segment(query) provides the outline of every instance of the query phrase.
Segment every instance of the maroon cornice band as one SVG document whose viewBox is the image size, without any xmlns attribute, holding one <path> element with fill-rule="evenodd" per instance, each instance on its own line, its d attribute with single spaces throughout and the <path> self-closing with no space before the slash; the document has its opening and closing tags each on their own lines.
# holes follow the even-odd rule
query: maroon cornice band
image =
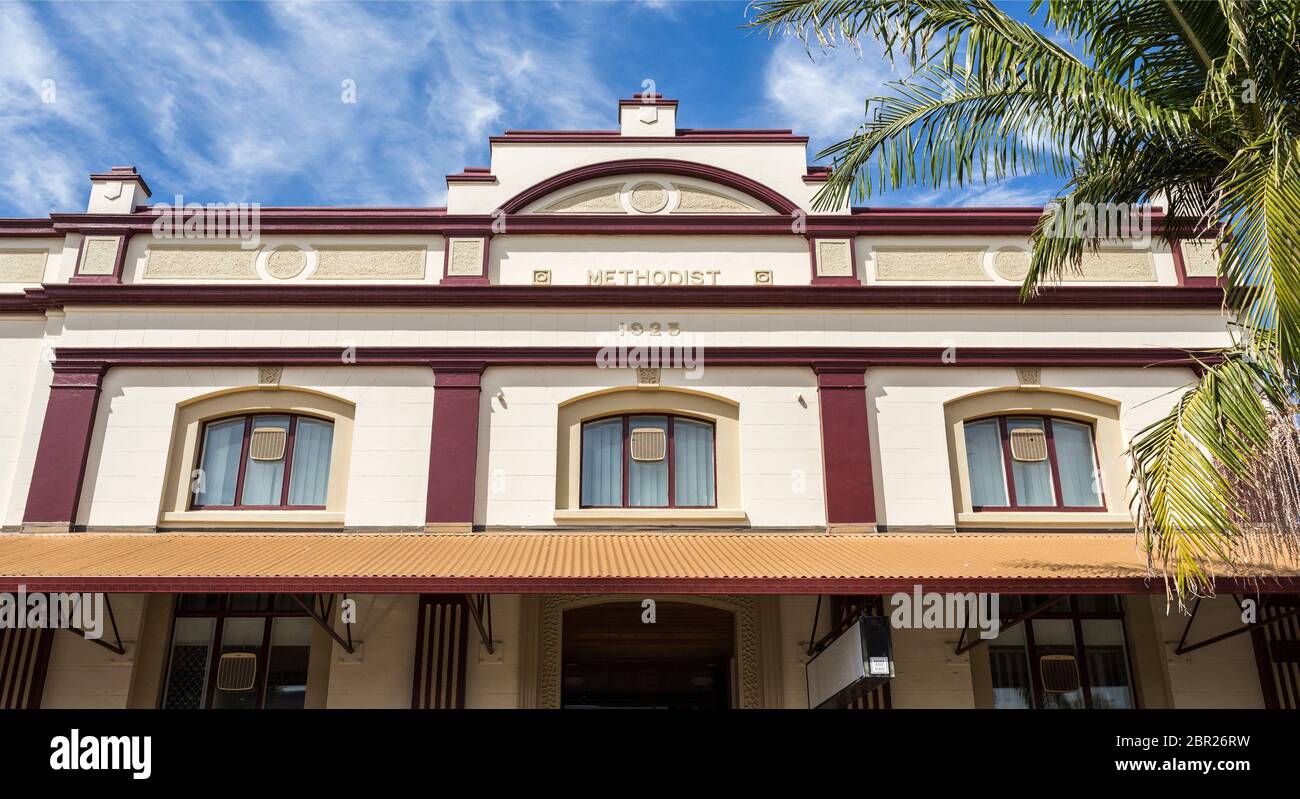
<svg viewBox="0 0 1300 799">
<path fill-rule="evenodd" d="M 504 214 L 448 214 L 444 207 L 360 208 L 260 207 L 259 226 L 261 233 L 462 235 L 467 233 L 609 235 L 757 235 L 892 236 L 995 235 L 1030 236 L 1041 217 L 1042 207 L 973 208 L 912 208 L 856 207 L 848 214 L 805 214 L 798 231 L 792 228 L 790 215 L 796 210 L 790 201 L 773 190 L 744 177 L 713 167 L 668 159 L 643 159 L 630 162 L 608 162 L 572 170 L 531 188 L 510 200 L 520 207 L 572 182 L 599 176 L 604 169 L 620 175 L 622 169 L 611 165 L 633 163 L 685 165 L 680 172 L 719 182 L 747 192 L 778 209 L 777 215 L 654 215 L 520 214 L 503 207 Z M 54 213 L 47 219 L 0 219 L 0 238 L 61 236 L 69 233 L 150 232 L 159 211 L 152 208 L 125 214 Z M 1151 219 L 1153 236 L 1164 235 L 1167 219 L 1157 212 Z M 465 173 L 465 179 L 479 181 L 479 173 Z"/>
<path fill-rule="evenodd" d="M 710 364 L 733 366 L 806 366 L 825 376 L 822 385 L 833 386 L 838 378 L 833 375 L 881 366 L 967 366 L 1147 367 L 1158 366 L 1193 368 L 1199 363 L 1216 363 L 1221 357 L 1216 350 L 1188 351 L 1170 348 L 862 347 L 731 347 L 705 347 L 705 356 Z M 53 367 L 56 374 L 119 367 L 249 366 L 266 365 L 344 365 L 345 349 L 326 347 L 194 347 L 88 348 L 57 347 Z M 441 372 L 477 372 L 488 366 L 564 366 L 596 364 L 599 347 L 359 347 L 347 351 L 349 365 L 428 365 Z"/>
<path fill-rule="evenodd" d="M 930 307 L 1065 308 L 1221 308 L 1224 292 L 1217 286 L 1074 286 L 1047 288 L 1027 302 L 1022 301 L 1016 286 L 808 286 L 707 286 L 689 287 L 617 286 L 427 285 L 140 285 L 47 284 L 20 294 L 0 295 L 0 313 L 32 313 L 71 305 L 357 307 L 540 307 L 807 308 L 880 308 L 911 309 Z"/>
</svg>

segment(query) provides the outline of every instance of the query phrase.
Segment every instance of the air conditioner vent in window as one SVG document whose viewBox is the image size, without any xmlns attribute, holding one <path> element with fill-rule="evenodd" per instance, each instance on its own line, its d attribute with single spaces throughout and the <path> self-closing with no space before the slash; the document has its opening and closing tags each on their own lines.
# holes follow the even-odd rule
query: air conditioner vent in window
<svg viewBox="0 0 1300 799">
<path fill-rule="evenodd" d="M 249 456 L 252 460 L 261 461 L 276 461 L 282 459 L 285 453 L 287 434 L 283 428 L 275 427 L 259 427 L 252 431 L 250 443 Z"/>
<path fill-rule="evenodd" d="M 1044 431 L 1036 429 L 1015 429 L 1010 432 L 1010 436 L 1012 455 L 1016 461 L 1027 462 L 1039 462 L 1047 460 L 1048 455 L 1046 439 Z"/>
<path fill-rule="evenodd" d="M 239 692 L 252 690 L 255 686 L 257 667 L 257 656 L 252 653 L 226 653 L 220 657 L 217 673 L 217 688 L 222 691 Z"/>
<path fill-rule="evenodd" d="M 1040 672 L 1044 691 L 1051 693 L 1072 693 L 1080 688 L 1080 677 L 1076 658 L 1071 655 L 1045 655 L 1040 658 Z"/>
<path fill-rule="evenodd" d="M 664 430 L 656 428 L 634 428 L 631 432 L 631 456 L 634 461 L 663 461 L 666 455 L 666 435 Z"/>
</svg>

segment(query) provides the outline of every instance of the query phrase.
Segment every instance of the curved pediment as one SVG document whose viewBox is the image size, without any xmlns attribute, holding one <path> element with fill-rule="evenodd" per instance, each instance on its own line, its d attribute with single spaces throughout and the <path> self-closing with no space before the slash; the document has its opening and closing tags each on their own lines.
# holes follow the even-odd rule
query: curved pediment
<svg viewBox="0 0 1300 799">
<path fill-rule="evenodd" d="M 794 212 L 797 206 L 783 195 L 745 176 L 705 164 L 667 159 L 634 159 L 589 165 L 557 175 L 522 192 L 502 207 L 508 213 L 645 215 L 677 214 L 688 215 L 737 214 L 741 215 L 786 214 Z"/>
</svg>

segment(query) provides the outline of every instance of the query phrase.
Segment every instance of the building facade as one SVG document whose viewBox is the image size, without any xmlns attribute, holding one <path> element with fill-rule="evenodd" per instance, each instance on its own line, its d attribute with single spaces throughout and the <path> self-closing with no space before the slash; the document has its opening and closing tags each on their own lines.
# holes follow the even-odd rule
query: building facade
<svg viewBox="0 0 1300 799">
<path fill-rule="evenodd" d="M 618 103 L 619 128 L 607 131 L 511 131 L 491 139 L 491 165 L 448 176 L 447 208 L 271 208 L 153 203 L 145 179 L 129 166 L 92 175 L 88 211 L 0 222 L 0 515 L 0 591 L 105 593 L 104 635 L 11 626 L 0 631 L 0 705 L 7 707 L 808 707 L 806 662 L 859 613 L 891 614 L 901 594 L 997 594 L 1000 636 L 923 623 L 892 629 L 894 676 L 851 702 L 862 707 L 1296 707 L 1294 568 L 1259 592 L 1227 577 L 1192 618 L 1167 611 L 1162 582 L 1149 578 L 1133 532 L 1125 450 L 1130 437 L 1165 413 L 1229 336 L 1211 250 L 1200 241 L 1163 242 L 1157 210 L 1151 237 L 1089 254 L 1079 271 L 1026 304 L 1017 297 L 1039 208 L 813 209 L 825 170 L 808 166 L 807 139 L 785 131 L 678 128 L 676 101 L 644 96 Z M 1194 644 L 1241 627 L 1243 600 L 1279 621 L 1201 648 Z"/>
</svg>

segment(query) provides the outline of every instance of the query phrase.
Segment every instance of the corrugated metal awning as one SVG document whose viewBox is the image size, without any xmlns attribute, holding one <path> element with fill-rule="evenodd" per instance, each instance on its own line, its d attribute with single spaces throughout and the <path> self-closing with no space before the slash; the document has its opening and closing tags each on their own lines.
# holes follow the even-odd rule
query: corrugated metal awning
<svg viewBox="0 0 1300 799">
<path fill-rule="evenodd" d="M 810 534 L 727 532 L 401 534 L 287 533 L 97 533 L 0 535 L 0 589 L 137 591 L 468 592 L 764 593 L 769 594 L 866 593 L 909 591 L 917 584 L 932 589 L 1056 593 L 1164 591 L 1160 579 L 1149 579 L 1133 534 L 1056 533 L 816 535 Z M 1292 564 L 1272 570 L 1279 578 L 1263 590 L 1296 590 L 1300 566 Z"/>
</svg>

